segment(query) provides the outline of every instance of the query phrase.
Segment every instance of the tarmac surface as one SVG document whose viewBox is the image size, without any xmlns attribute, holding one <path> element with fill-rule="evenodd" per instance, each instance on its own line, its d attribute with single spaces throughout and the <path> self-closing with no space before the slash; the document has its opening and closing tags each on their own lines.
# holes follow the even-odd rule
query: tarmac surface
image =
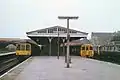
<svg viewBox="0 0 120 80">
<path fill-rule="evenodd" d="M 48 57 L 41 56 L 37 57 L 32 57 L 27 60 L 23 63 L 10 71 L 2 77 L 1 76 L 0 80 L 120 80 L 120 65 L 114 64 L 107 62 L 99 61 L 91 59 L 86 58 L 82 58 L 78 56 L 72 56 L 72 63 L 70 64 L 70 68 L 66 68 L 66 64 L 64 58 L 65 57 L 60 57 L 60 59 L 57 59 L 57 57 Z"/>
</svg>

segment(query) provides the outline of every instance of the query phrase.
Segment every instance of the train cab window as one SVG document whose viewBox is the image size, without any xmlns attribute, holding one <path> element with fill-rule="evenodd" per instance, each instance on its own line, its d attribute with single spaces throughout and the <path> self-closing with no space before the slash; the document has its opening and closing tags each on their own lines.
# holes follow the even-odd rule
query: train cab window
<svg viewBox="0 0 120 80">
<path fill-rule="evenodd" d="M 20 47 L 21 50 L 25 50 L 25 45 L 21 45 L 21 49 Z"/>
<path fill-rule="evenodd" d="M 90 50 L 93 50 L 93 48 L 94 47 L 90 46 Z"/>
<path fill-rule="evenodd" d="M 85 46 L 82 46 L 82 50 L 85 50 Z"/>
<path fill-rule="evenodd" d="M 20 50 L 20 45 L 17 45 L 17 48 L 15 49 Z"/>
<path fill-rule="evenodd" d="M 88 46 L 86 46 L 86 50 L 89 50 Z"/>
<path fill-rule="evenodd" d="M 30 50 L 30 45 L 26 45 L 26 50 Z"/>
</svg>

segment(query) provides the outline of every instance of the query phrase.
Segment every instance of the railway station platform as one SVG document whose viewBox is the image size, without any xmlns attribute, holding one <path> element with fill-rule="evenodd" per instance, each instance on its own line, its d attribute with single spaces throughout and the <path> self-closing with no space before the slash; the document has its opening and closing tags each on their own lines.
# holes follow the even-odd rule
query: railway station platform
<svg viewBox="0 0 120 80">
<path fill-rule="evenodd" d="M 120 80 L 120 65 L 114 64 L 107 62 L 99 61 L 91 59 L 84 58 L 73 56 L 71 57 L 72 62 L 70 66 L 72 67 L 68 68 L 64 68 L 66 67 L 66 63 L 64 63 L 64 57 L 60 57 L 60 59 L 57 59 L 57 57 L 48 57 L 41 56 L 37 57 L 32 57 L 28 59 L 19 65 L 15 67 L 3 75 L 2 76 L 0 79 L 1 80 Z"/>
</svg>

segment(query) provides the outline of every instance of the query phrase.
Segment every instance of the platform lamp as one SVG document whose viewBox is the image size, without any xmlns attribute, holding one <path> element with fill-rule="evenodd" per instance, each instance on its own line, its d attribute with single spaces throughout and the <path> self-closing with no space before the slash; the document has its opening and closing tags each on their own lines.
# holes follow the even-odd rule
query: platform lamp
<svg viewBox="0 0 120 80">
<path fill-rule="evenodd" d="M 72 19 L 78 19 L 80 17 L 76 16 L 58 16 L 58 19 L 66 19 L 67 21 L 67 58 L 66 56 L 67 60 L 67 68 L 71 67 L 70 66 L 69 64 L 70 62 L 69 59 L 70 61 L 69 57 L 70 59 L 69 54 L 69 41 L 70 37 L 69 30 L 69 20 Z"/>
</svg>

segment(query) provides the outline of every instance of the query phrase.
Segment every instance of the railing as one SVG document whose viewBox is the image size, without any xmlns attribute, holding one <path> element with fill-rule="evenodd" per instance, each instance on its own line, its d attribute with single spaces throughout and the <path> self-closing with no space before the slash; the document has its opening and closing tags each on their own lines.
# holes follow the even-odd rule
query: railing
<svg viewBox="0 0 120 80">
<path fill-rule="evenodd" d="M 107 45 L 103 46 L 94 46 L 94 51 L 107 52 L 120 52 L 120 45 Z"/>
</svg>

